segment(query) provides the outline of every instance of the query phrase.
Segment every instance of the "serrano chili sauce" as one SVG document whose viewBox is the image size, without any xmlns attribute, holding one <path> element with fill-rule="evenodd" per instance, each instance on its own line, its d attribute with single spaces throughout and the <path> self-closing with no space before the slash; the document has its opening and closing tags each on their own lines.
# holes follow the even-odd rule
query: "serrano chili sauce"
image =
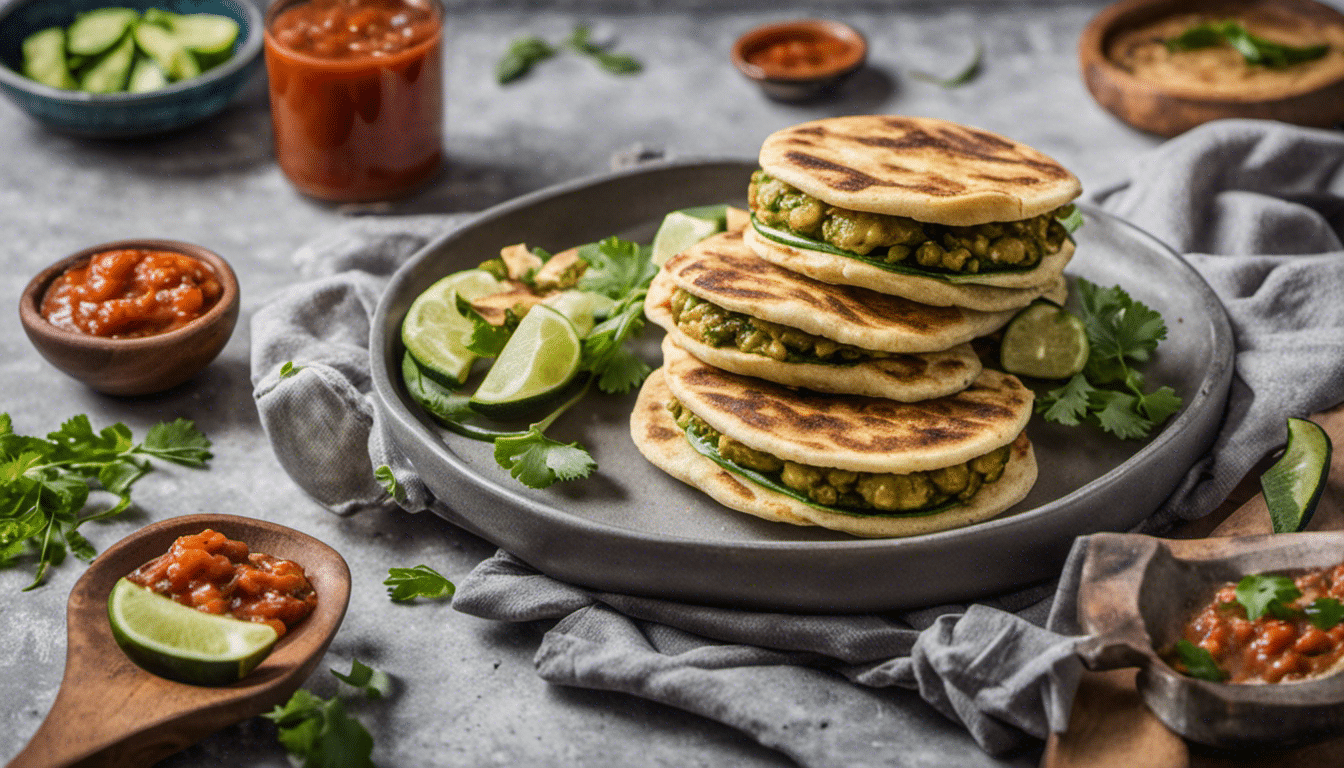
<svg viewBox="0 0 1344 768">
<path fill-rule="evenodd" d="M 222 533 L 207 529 L 198 534 L 179 537 L 168 552 L 142 566 L 127 576 L 128 580 L 201 611 L 270 625 L 282 637 L 315 609 L 318 599 L 301 566 L 296 563 L 266 554 L 250 552 L 246 543 L 228 538 Z"/>
<path fill-rule="evenodd" d="M 442 11 L 436 0 L 279 0 L 269 10 L 264 37 L 277 161 L 285 174 L 301 192 L 326 200 L 347 202 L 389 199 L 407 194 L 425 184 L 441 167 L 443 94 L 441 59 Z"/>
<path fill-rule="evenodd" d="M 40 312 L 47 321 L 60 328 L 99 337 L 130 338 L 153 335 L 177 329 L 205 314 L 220 299 L 222 288 L 212 268 L 188 255 L 172 251 L 147 249 L 120 249 L 94 254 L 87 263 L 70 268 L 54 280 L 43 296 Z"/>
<path fill-rule="evenodd" d="M 1316 628 L 1301 611 L 1322 596 L 1344 601 L 1344 563 L 1295 576 L 1294 583 L 1302 594 L 1288 605 L 1293 615 L 1288 618 L 1280 618 L 1267 613 L 1252 621 L 1241 604 L 1236 601 L 1236 583 L 1227 583 L 1220 588 L 1210 603 L 1192 617 L 1183 630 L 1183 638 L 1207 650 L 1232 683 L 1271 683 L 1295 681 L 1318 676 L 1330 670 L 1344 657 L 1344 623 L 1339 623 L 1327 630 Z"/>
</svg>

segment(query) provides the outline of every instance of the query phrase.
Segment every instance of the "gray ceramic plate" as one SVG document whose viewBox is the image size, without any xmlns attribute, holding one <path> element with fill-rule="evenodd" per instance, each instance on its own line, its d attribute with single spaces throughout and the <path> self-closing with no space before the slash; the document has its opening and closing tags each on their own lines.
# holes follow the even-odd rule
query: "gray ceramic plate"
<svg viewBox="0 0 1344 768">
<path fill-rule="evenodd" d="M 1137 684 L 1145 703 L 1172 730 L 1194 741 L 1229 749 L 1262 744 L 1292 744 L 1339 734 L 1344 728 L 1344 675 L 1336 673 L 1315 680 L 1261 685 L 1237 685 L 1206 682 L 1181 675 L 1161 660 L 1154 648 L 1171 648 L 1180 637 L 1184 622 L 1211 598 L 1221 584 L 1236 581 L 1246 574 L 1330 567 L 1344 560 L 1344 532 L 1325 532 L 1191 540 L 1166 540 L 1131 534 L 1099 535 L 1090 539 L 1079 587 L 1079 623 L 1093 638 L 1078 651 L 1093 670 L 1140 666 Z"/>
<path fill-rule="evenodd" d="M 667 210 L 726 201 L 742 205 L 753 162 L 713 161 L 668 164 L 563 184 L 489 209 L 458 231 L 428 245 L 394 276 L 377 310 L 370 344 L 376 397 L 396 441 L 437 497 L 450 506 L 447 519 L 505 548 L 552 576 L 593 588 L 694 602 L 810 612 L 856 612 L 940 604 L 998 593 L 1055 575 L 1077 534 L 1128 529 L 1152 512 L 1211 443 L 1220 421 L 1233 366 L 1231 333 L 1223 308 L 1203 280 L 1167 247 L 1138 229 L 1089 208 L 1070 272 L 1107 286 L 1117 283 L 1163 314 L 1171 332 L 1147 370 L 1150 385 L 1171 384 L 1186 401 L 1182 410 L 1150 441 L 1119 441 L 1087 428 L 1064 428 L 1034 420 L 1029 428 L 1042 473 L 1027 499 L 997 519 L 962 529 L 906 539 L 861 540 L 825 530 L 771 523 L 729 510 L 649 465 L 632 445 L 627 424 L 634 397 L 593 396 L 554 425 L 553 438 L 584 443 L 600 465 L 594 477 L 537 491 L 521 486 L 496 465 L 490 445 L 446 433 L 412 403 L 400 382 L 399 322 L 412 300 L 436 279 L 494 256 L 503 245 L 522 242 L 554 251 L 614 234 L 647 242 Z M 657 328 L 646 331 L 645 355 L 657 365 Z"/>
</svg>

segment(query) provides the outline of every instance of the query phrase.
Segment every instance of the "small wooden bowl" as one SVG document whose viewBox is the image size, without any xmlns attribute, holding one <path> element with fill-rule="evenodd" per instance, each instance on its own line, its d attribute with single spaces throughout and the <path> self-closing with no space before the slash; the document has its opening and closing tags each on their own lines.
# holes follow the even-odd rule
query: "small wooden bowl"
<svg viewBox="0 0 1344 768">
<path fill-rule="evenodd" d="M 1221 118 L 1253 118 L 1270 119 L 1307 126 L 1331 127 L 1344 121 L 1344 74 L 1309 91 L 1285 92 L 1275 95 L 1212 95 L 1187 86 L 1160 84 L 1140 79 L 1110 60 L 1105 53 L 1115 35 L 1175 14 L 1202 13 L 1223 16 L 1250 10 L 1280 18 L 1299 18 L 1318 25 L 1344 26 L 1344 14 L 1312 0 L 1123 0 L 1103 10 L 1083 31 L 1078 45 L 1081 74 L 1088 89 L 1099 104 L 1131 126 L 1169 138 L 1202 123 Z"/>
<path fill-rule="evenodd" d="M 224 258 L 200 246 L 170 240 L 127 240 L 90 247 L 59 261 L 39 274 L 28 284 L 20 298 L 20 319 L 26 333 L 41 355 L 56 368 L 96 390 L 111 395 L 141 395 L 163 391 L 189 379 L 213 360 L 227 343 L 239 314 L 239 289 L 236 277 Z M 83 334 L 55 327 L 41 315 L 40 305 L 49 285 L 69 268 L 104 250 L 148 248 L 178 252 L 204 262 L 212 268 L 222 287 L 222 295 L 215 305 L 202 316 L 180 328 L 160 334 L 136 338 L 114 339 Z"/>
<path fill-rule="evenodd" d="M 854 28 L 836 21 L 817 19 L 804 19 L 757 27 L 738 38 L 731 51 L 732 62 L 742 74 L 757 84 L 767 96 L 782 101 L 804 101 L 819 97 L 835 89 L 864 65 L 868 50 L 865 38 Z M 826 40 L 838 42 L 843 51 L 821 68 L 803 75 L 795 75 L 762 67 L 750 60 L 753 55 L 770 46 L 792 40 L 811 42 Z"/>
</svg>

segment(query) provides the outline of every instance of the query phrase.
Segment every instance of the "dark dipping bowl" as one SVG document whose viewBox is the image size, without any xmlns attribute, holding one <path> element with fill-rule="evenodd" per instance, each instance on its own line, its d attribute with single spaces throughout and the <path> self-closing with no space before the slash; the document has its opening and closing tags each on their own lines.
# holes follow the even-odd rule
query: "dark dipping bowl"
<svg viewBox="0 0 1344 768">
<path fill-rule="evenodd" d="M 732 62 L 742 74 L 756 83 L 767 96 L 780 101 L 804 101 L 814 99 L 831 92 L 863 66 L 866 60 L 868 46 L 863 36 L 854 28 L 836 21 L 816 19 L 804 19 L 757 27 L 738 38 L 731 51 Z M 827 61 L 823 66 L 801 75 L 775 70 L 754 63 L 750 60 L 771 46 L 798 40 L 810 44 L 826 41 L 837 43 L 840 53 Z"/>
<path fill-rule="evenodd" d="M 1223 684 L 1196 679 L 1176 672 L 1160 657 L 1157 649 L 1171 648 L 1180 637 L 1185 621 L 1210 600 L 1220 584 L 1235 581 L 1248 574 L 1298 571 L 1332 566 L 1344 560 L 1344 532 L 1335 531 L 1189 540 L 1169 540 L 1134 534 L 1095 534 L 1089 538 L 1078 593 L 1078 621 L 1090 637 L 1078 650 L 1086 665 L 1096 670 L 1139 666 L 1137 687 L 1148 708 L 1171 729 L 1189 740 L 1229 750 L 1257 746 L 1288 746 L 1314 741 L 1344 732 L 1344 675 L 1337 672 L 1308 680 L 1267 684 Z"/>
<path fill-rule="evenodd" d="M 124 240 L 92 246 L 59 261 L 36 276 L 21 294 L 19 310 L 22 326 L 39 353 L 56 368 L 98 391 L 112 395 L 141 395 L 164 391 L 191 378 L 213 360 L 228 342 L 239 313 L 239 286 L 232 269 L 222 257 L 202 247 L 174 240 Z M 65 271 L 103 251 L 141 248 L 172 251 L 186 255 L 211 266 L 223 289 L 219 300 L 204 315 L 177 329 L 150 336 L 131 338 L 104 338 L 55 327 L 40 314 L 41 302 L 50 284 Z"/>
</svg>

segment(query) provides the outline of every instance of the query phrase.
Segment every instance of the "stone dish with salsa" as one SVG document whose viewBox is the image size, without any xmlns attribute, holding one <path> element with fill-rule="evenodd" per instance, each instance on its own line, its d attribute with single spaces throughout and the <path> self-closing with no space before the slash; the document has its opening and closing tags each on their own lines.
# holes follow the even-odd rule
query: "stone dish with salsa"
<svg viewBox="0 0 1344 768">
<path fill-rule="evenodd" d="M 1286 574 L 1298 580 L 1306 604 L 1335 593 L 1335 572 L 1344 556 L 1344 531 L 1190 540 L 1168 540 L 1134 534 L 1095 534 L 1089 538 L 1078 593 L 1078 622 L 1089 637 L 1078 649 L 1085 663 L 1094 670 L 1139 666 L 1137 685 L 1144 702 L 1169 728 L 1192 741 L 1224 748 L 1303 743 L 1344 731 L 1344 678 L 1331 654 L 1338 655 L 1342 630 L 1332 628 L 1319 637 L 1311 629 L 1271 615 L 1249 622 L 1239 608 L 1214 609 L 1218 621 L 1204 620 L 1200 634 L 1216 634 L 1215 646 L 1246 630 L 1245 642 L 1260 634 L 1258 647 L 1218 648 L 1216 654 L 1234 675 L 1228 683 L 1200 680 L 1177 671 L 1163 656 L 1187 635 L 1187 625 L 1223 594 L 1226 584 L 1251 574 Z"/>
</svg>

